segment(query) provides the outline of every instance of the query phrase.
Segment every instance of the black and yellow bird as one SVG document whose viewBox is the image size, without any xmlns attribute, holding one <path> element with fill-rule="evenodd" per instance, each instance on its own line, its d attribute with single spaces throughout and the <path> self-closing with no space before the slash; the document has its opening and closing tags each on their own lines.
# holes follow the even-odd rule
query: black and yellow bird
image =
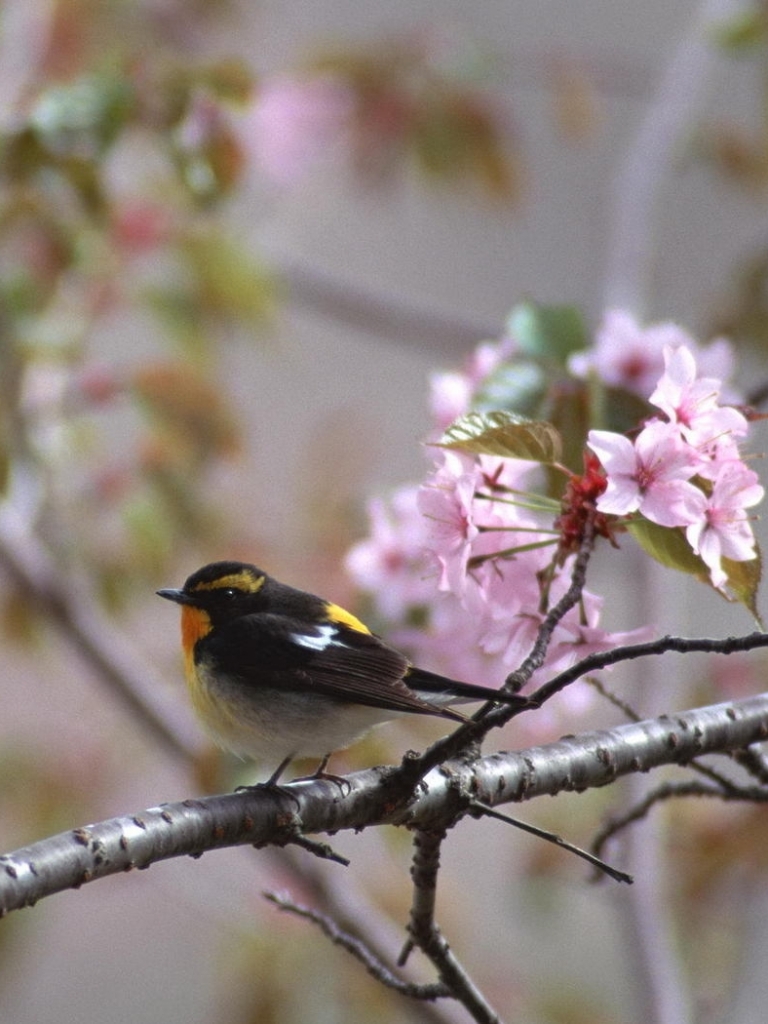
<svg viewBox="0 0 768 1024">
<path fill-rule="evenodd" d="M 466 718 L 447 706 L 454 703 L 488 701 L 519 705 L 528 703 L 523 697 L 457 681 L 417 668 L 342 607 L 281 583 L 249 563 L 222 561 L 205 566 L 189 576 L 181 589 L 162 589 L 156 593 L 182 606 L 181 629 L 186 678 L 195 710 L 216 743 L 237 754 L 278 765 L 267 783 L 274 785 L 291 760 L 306 757 L 322 758 L 317 774 L 321 775 L 332 752 L 351 745 L 373 726 L 403 714 L 433 715 L 460 722 Z"/>
</svg>

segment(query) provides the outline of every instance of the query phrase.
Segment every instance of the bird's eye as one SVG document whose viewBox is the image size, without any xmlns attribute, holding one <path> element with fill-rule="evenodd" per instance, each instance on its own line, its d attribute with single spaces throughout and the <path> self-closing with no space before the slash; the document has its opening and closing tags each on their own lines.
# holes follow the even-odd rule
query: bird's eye
<svg viewBox="0 0 768 1024">
<path fill-rule="evenodd" d="M 221 592 L 224 597 L 229 601 L 233 600 L 238 596 L 238 591 L 234 588 L 224 588 Z"/>
</svg>

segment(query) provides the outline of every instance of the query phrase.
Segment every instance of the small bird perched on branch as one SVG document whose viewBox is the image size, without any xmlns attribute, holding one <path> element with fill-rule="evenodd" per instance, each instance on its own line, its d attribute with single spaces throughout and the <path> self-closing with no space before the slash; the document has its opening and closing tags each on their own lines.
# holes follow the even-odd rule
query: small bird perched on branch
<svg viewBox="0 0 768 1024">
<path fill-rule="evenodd" d="M 196 712 L 216 743 L 236 754 L 278 764 L 266 784 L 273 786 L 294 758 L 315 757 L 322 759 L 316 775 L 321 778 L 331 753 L 352 744 L 373 726 L 404 714 L 433 715 L 461 723 L 467 719 L 450 704 L 485 701 L 526 706 L 526 697 L 454 680 L 417 668 L 341 606 L 286 585 L 250 564 L 223 560 L 203 567 L 191 575 L 180 589 L 160 589 L 157 594 L 182 606 L 181 627 L 186 680 Z"/>
</svg>

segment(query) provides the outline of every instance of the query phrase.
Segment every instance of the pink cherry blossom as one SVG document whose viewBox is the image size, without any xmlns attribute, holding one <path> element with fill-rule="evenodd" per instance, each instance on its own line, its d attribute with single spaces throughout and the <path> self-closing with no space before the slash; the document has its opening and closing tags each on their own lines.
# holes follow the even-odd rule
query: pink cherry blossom
<svg viewBox="0 0 768 1024">
<path fill-rule="evenodd" d="M 723 587 L 728 578 L 720 563 L 723 557 L 736 561 L 746 561 L 756 557 L 755 542 L 751 526 L 745 510 L 759 503 L 764 495 L 764 488 L 759 484 L 757 475 L 742 463 L 732 462 L 723 464 L 712 486 L 712 493 L 708 496 L 699 490 L 696 505 L 699 514 L 696 521 L 687 527 L 686 536 L 694 552 L 700 556 L 710 570 L 712 582 L 717 587 Z"/>
<path fill-rule="evenodd" d="M 449 450 L 442 450 L 442 464 L 419 491 L 417 499 L 418 507 L 426 522 L 425 544 L 437 557 L 441 572 L 438 586 L 440 590 L 450 590 L 460 594 L 464 588 L 472 544 L 479 532 L 473 520 L 475 492 L 479 482 L 479 471 L 473 459 Z"/>
<path fill-rule="evenodd" d="M 639 511 L 650 520 L 664 526 L 678 526 L 692 524 L 696 518 L 694 507 L 699 490 L 689 482 L 703 460 L 694 449 L 684 443 L 673 425 L 652 421 L 639 434 L 634 444 L 626 437 L 609 431 L 591 430 L 588 436 L 588 445 L 600 459 L 607 475 L 607 489 L 597 500 L 597 507 L 601 512 L 618 515 Z"/>
<path fill-rule="evenodd" d="M 667 347 L 664 351 L 665 370 L 649 400 L 666 414 L 670 422 L 678 424 L 683 435 L 691 445 L 705 446 L 726 435 L 742 436 L 747 433 L 748 425 L 744 416 L 734 408 L 718 404 L 722 383 L 717 378 L 697 377 L 696 359 L 686 345 L 674 349 Z"/>
</svg>

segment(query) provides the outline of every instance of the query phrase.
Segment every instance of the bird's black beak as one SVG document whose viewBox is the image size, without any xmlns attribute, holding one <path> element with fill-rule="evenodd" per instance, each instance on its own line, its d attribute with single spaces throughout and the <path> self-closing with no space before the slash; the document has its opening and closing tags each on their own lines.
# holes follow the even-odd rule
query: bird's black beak
<svg viewBox="0 0 768 1024">
<path fill-rule="evenodd" d="M 181 605 L 192 603 L 190 598 L 182 589 L 167 588 L 156 591 L 157 595 Z"/>
</svg>

